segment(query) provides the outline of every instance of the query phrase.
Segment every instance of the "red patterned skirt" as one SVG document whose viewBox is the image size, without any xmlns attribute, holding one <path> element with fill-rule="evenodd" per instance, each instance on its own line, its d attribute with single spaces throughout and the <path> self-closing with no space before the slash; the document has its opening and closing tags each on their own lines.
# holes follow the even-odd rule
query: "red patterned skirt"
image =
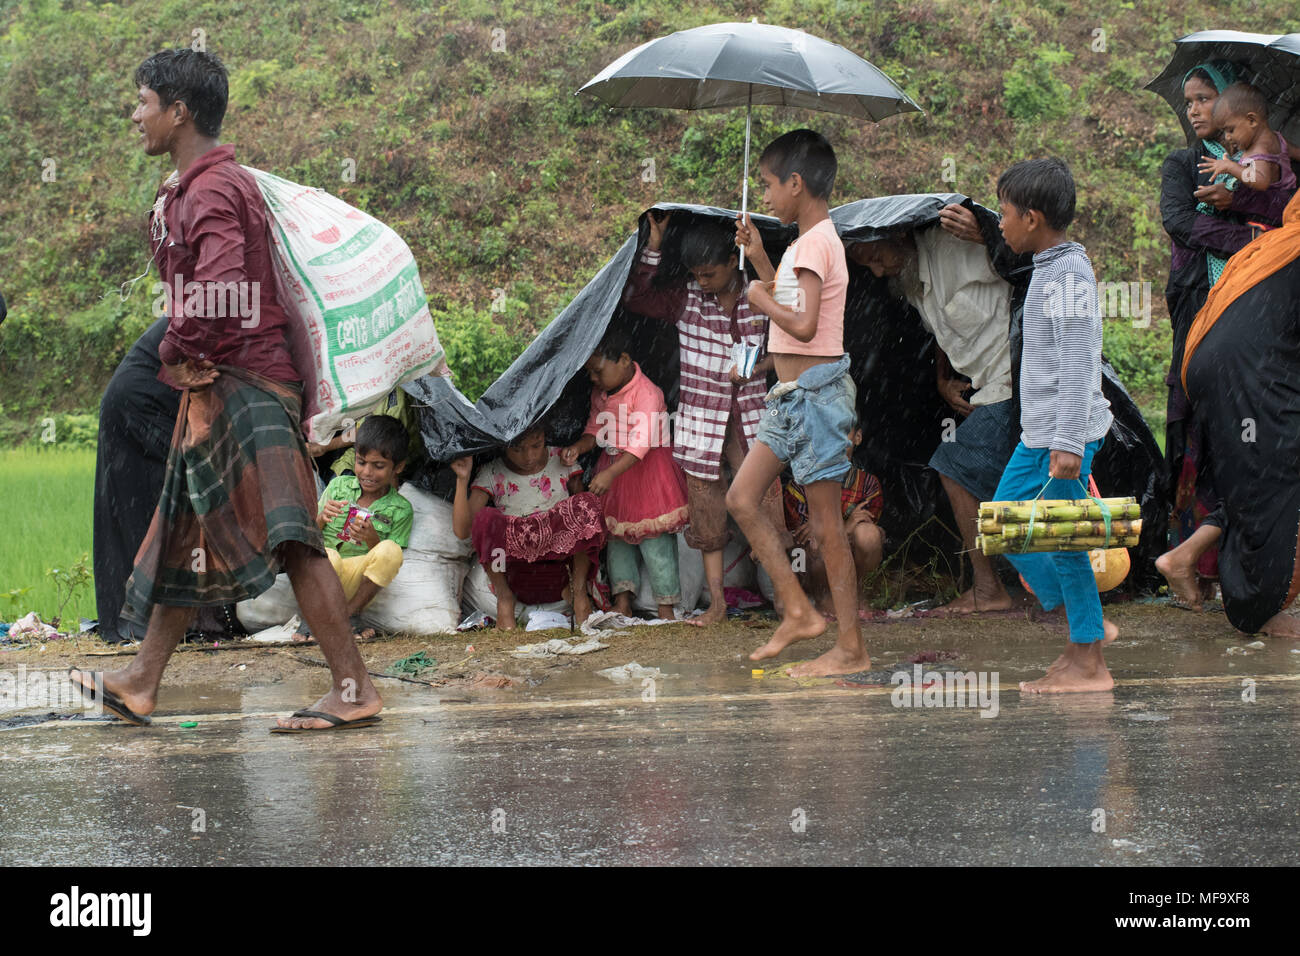
<svg viewBox="0 0 1300 956">
<path fill-rule="evenodd" d="M 472 544 L 485 570 L 503 570 L 508 584 L 517 599 L 525 604 L 541 604 L 562 600 L 562 592 L 568 585 L 572 557 L 585 553 L 589 559 L 589 576 L 594 575 L 606 536 L 600 499 L 587 491 L 562 500 L 548 510 L 519 517 L 508 516 L 495 507 L 483 507 L 475 517 L 471 531 Z"/>
</svg>

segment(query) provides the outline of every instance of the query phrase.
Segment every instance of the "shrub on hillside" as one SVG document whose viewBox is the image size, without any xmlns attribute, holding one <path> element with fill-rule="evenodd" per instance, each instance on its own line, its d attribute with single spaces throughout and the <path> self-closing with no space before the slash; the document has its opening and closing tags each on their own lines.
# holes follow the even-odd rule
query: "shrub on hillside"
<svg viewBox="0 0 1300 956">
<path fill-rule="evenodd" d="M 434 312 L 440 342 L 446 354 L 457 388 L 472 401 L 476 401 L 525 349 L 531 340 L 527 332 L 514 325 L 504 314 L 461 306 L 453 305 L 447 309 Z M 507 306 L 523 304 L 507 299 Z"/>
<path fill-rule="evenodd" d="M 1065 118 L 1069 112 L 1073 94 L 1070 87 L 1058 74 L 1058 68 L 1072 62 L 1073 54 L 1057 45 L 1044 45 L 1038 46 L 1030 57 L 1017 60 L 1004 76 L 1004 99 L 1007 112 L 1012 118 L 1024 122 L 1058 120 Z"/>
</svg>

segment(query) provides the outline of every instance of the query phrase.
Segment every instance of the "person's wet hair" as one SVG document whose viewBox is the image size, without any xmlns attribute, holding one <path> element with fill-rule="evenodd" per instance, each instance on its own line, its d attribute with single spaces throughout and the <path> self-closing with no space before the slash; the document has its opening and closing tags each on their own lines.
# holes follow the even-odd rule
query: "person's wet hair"
<svg viewBox="0 0 1300 956">
<path fill-rule="evenodd" d="M 820 199 L 828 199 L 832 191 L 837 171 L 837 162 L 834 151 L 827 139 L 818 132 L 808 129 L 798 129 L 782 135 L 768 145 L 759 158 L 759 163 L 783 184 L 793 172 L 800 175 L 810 195 Z"/>
<path fill-rule="evenodd" d="M 395 465 L 405 461 L 408 453 L 409 437 L 406 428 L 397 418 L 388 415 L 374 414 L 364 419 L 357 430 L 355 446 L 358 458 L 371 451 L 391 460 Z"/>
<path fill-rule="evenodd" d="M 1230 116 L 1244 116 L 1248 113 L 1254 112 L 1261 120 L 1268 122 L 1268 107 L 1266 99 L 1259 89 L 1251 85 L 1239 82 L 1226 87 L 1214 102 L 1213 115 L 1219 118 Z"/>
<path fill-rule="evenodd" d="M 176 102 L 183 102 L 193 116 L 196 128 L 202 135 L 216 138 L 219 134 L 228 103 L 228 79 L 225 67 L 216 55 L 184 48 L 159 51 L 146 59 L 135 71 L 134 80 L 137 87 L 146 87 L 157 93 L 161 106 L 166 107 Z"/>
<path fill-rule="evenodd" d="M 727 230 L 713 223 L 705 223 L 690 229 L 682 241 L 681 250 L 681 261 L 689 270 L 704 266 L 727 265 L 731 257 L 737 255 L 734 230 Z"/>
<path fill-rule="evenodd" d="M 630 339 L 626 331 L 611 324 L 607 329 L 594 350 L 598 354 L 610 361 L 617 362 L 623 354 L 631 355 L 631 346 Z"/>
<path fill-rule="evenodd" d="M 1030 210 L 1040 211 L 1051 229 L 1062 230 L 1069 226 L 1075 217 L 1076 193 L 1074 180 L 1066 163 L 1057 157 L 1024 160 L 1016 163 L 1003 172 L 997 183 L 997 197 L 1015 206 L 1023 215 Z"/>
<path fill-rule="evenodd" d="M 511 449 L 516 449 L 520 447 L 530 438 L 540 433 L 545 441 L 546 428 L 544 422 L 539 421 L 526 429 L 517 435 L 507 443 L 507 447 Z"/>
</svg>

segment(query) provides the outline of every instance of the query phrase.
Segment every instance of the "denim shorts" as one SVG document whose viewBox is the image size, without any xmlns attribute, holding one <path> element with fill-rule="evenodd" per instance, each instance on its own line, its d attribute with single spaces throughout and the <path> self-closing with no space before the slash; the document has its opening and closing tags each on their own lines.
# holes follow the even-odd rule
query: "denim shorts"
<svg viewBox="0 0 1300 956">
<path fill-rule="evenodd" d="M 836 362 L 820 364 L 806 370 L 798 379 L 798 387 L 778 397 L 769 393 L 756 437 L 782 461 L 789 462 L 795 481 L 802 484 L 826 480 L 841 481 L 850 468 L 851 430 L 856 410 L 856 386 L 849 374 L 849 357 L 846 353 Z"/>
</svg>

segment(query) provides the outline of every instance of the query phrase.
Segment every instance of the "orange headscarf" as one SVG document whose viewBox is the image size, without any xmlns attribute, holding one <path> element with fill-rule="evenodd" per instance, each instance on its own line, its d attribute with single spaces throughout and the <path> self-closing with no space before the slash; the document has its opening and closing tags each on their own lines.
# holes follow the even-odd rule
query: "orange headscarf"
<svg viewBox="0 0 1300 956">
<path fill-rule="evenodd" d="M 1181 372 L 1184 389 L 1189 361 L 1200 342 L 1232 302 L 1261 281 L 1300 257 L 1300 192 L 1286 206 L 1283 216 L 1283 225 L 1258 237 L 1229 259 L 1219 280 L 1212 288 L 1203 307 L 1197 314 L 1187 335 Z"/>
</svg>

